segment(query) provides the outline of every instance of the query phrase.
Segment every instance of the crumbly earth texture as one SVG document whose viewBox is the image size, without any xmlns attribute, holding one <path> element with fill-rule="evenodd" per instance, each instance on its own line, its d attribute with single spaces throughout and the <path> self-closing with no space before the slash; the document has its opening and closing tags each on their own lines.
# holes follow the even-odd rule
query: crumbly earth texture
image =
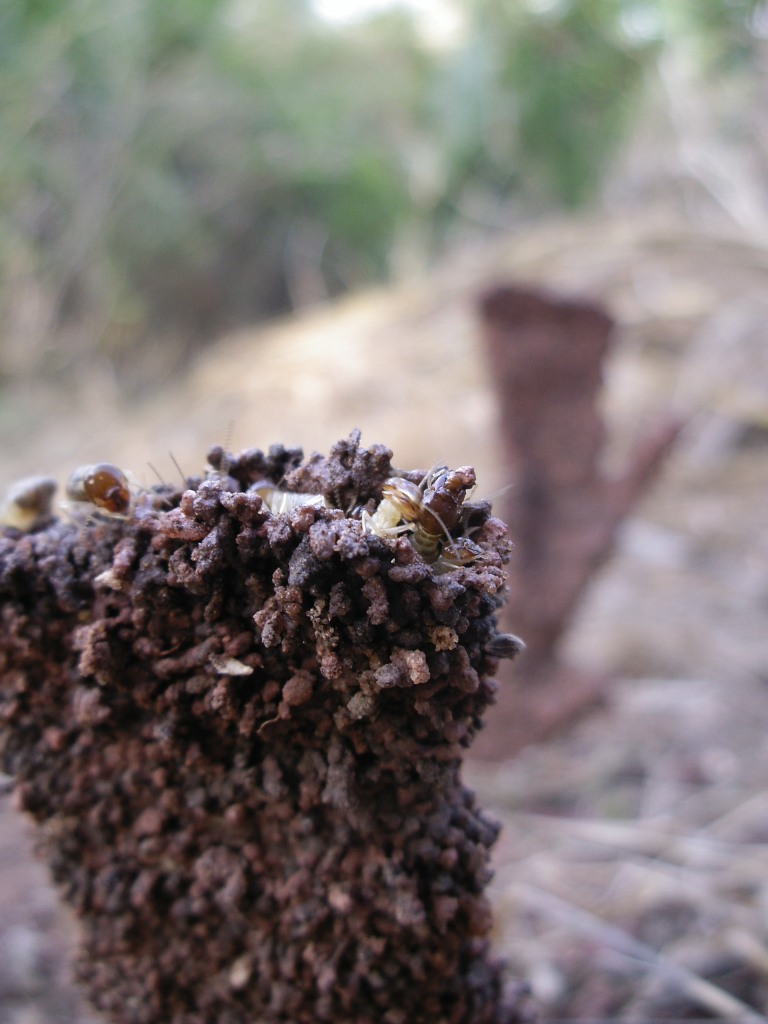
<svg viewBox="0 0 768 1024">
<path fill-rule="evenodd" d="M 506 528 L 481 504 L 472 512 L 473 559 L 461 567 L 428 565 L 406 536 L 383 538 L 363 529 L 361 509 L 376 510 L 383 482 L 394 473 L 387 448 L 361 449 L 355 433 L 323 458 L 280 447 L 232 456 L 213 448 L 207 476 L 139 495 L 129 517 L 49 522 L 30 534 L 6 527 L 0 535 L 0 764 L 15 777 L 18 803 L 41 824 L 42 844 L 54 877 L 84 923 L 78 972 L 95 1007 L 120 1023 L 312 1024 L 509 1024 L 524 1017 L 524 996 L 489 953 L 488 854 L 499 827 L 479 810 L 460 778 L 461 759 L 495 690 L 496 612 L 505 588 Z M 331 508 L 307 505 L 275 515 L 250 486 L 265 479 L 285 490 L 325 496 Z"/>
</svg>

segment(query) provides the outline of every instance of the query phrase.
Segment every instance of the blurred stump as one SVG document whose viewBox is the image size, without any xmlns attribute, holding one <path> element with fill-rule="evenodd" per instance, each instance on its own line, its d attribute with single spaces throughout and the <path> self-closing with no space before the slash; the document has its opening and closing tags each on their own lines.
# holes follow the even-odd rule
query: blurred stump
<svg viewBox="0 0 768 1024">
<path fill-rule="evenodd" d="M 502 678 L 498 704 L 472 754 L 487 759 L 507 758 L 516 749 L 557 729 L 601 696 L 608 680 L 561 664 L 557 647 L 594 572 L 611 555 L 618 527 L 647 488 L 680 429 L 680 421 L 667 419 L 637 445 L 624 474 L 606 480 L 599 467 L 607 432 L 597 404 L 603 381 L 603 365 L 615 323 L 600 306 L 523 288 L 502 285 L 486 293 L 480 302 L 482 328 L 491 371 L 498 393 L 502 450 L 512 485 L 503 507 L 515 547 L 510 566 L 508 617 L 527 645 L 514 673 Z"/>
</svg>

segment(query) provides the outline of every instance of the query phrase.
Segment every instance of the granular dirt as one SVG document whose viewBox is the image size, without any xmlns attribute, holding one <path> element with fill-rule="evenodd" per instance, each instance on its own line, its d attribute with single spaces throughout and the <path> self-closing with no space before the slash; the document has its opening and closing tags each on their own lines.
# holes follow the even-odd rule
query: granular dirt
<svg viewBox="0 0 768 1024">
<path fill-rule="evenodd" d="M 484 504 L 472 508 L 472 558 L 459 565 L 426 563 L 407 535 L 383 537 L 363 528 L 361 510 L 376 511 L 383 482 L 393 473 L 387 448 L 362 449 L 355 433 L 324 458 L 277 446 L 232 457 L 218 448 L 209 453 L 210 472 L 179 490 L 164 486 L 137 493 L 129 517 L 51 522 L 28 535 L 7 527 L 0 537 L 0 750 L 3 768 L 15 777 L 17 802 L 38 821 L 45 855 L 61 891 L 83 922 L 77 972 L 94 1004 L 111 1019 L 128 1024 L 158 1022 L 396 1024 L 505 1024 L 524 1016 L 524 997 L 489 953 L 488 854 L 499 830 L 460 780 L 461 761 L 492 698 L 499 640 L 495 618 L 505 587 L 506 530 Z M 318 501 L 275 515 L 255 487 L 317 496 Z"/>
</svg>

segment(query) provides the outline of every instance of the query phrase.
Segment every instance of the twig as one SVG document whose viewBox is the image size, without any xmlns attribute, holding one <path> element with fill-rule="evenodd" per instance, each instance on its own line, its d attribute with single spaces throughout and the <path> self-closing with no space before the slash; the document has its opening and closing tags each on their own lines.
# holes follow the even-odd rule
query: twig
<svg viewBox="0 0 768 1024">
<path fill-rule="evenodd" d="M 768 1024 L 768 1019 L 740 1000 L 686 968 L 672 963 L 647 944 L 636 939 L 621 929 L 602 920 L 589 912 L 545 891 L 515 883 L 506 890 L 519 902 L 545 916 L 566 923 L 571 930 L 578 932 L 640 964 L 643 968 L 674 985 L 691 1000 L 721 1018 L 742 1024 Z"/>
</svg>

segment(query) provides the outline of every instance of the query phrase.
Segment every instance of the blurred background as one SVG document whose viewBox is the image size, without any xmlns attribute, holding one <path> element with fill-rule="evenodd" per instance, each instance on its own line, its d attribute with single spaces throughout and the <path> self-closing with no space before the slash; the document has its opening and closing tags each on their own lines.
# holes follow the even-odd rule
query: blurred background
<svg viewBox="0 0 768 1024">
<path fill-rule="evenodd" d="M 175 388 L 199 356 L 232 330 L 298 314 L 371 288 L 411 286 L 464 257 L 448 285 L 471 317 L 471 287 L 505 271 L 504 243 L 517 275 L 547 276 L 538 242 L 526 243 L 538 225 L 568 216 L 567 235 L 587 217 L 666 226 L 681 222 L 762 242 L 767 221 L 768 109 L 765 105 L 767 6 L 754 0 L 532 0 L 512 4 L 489 0 L 192 0 L 187 3 L 122 0 L 106 8 L 95 0 L 5 0 L 0 9 L 0 313 L 0 425 L 6 448 L 20 446 L 39 472 L 55 470 L 63 445 L 45 459 L 51 414 L 61 427 L 83 412 L 102 425 Z M 259 444 L 286 437 L 284 421 L 255 436 L 232 407 L 232 443 Z M 324 334 L 312 343 L 327 354 L 327 376 L 344 375 Z M 398 365 L 404 379 L 419 367 L 420 344 Z M 605 230 L 597 226 L 584 251 L 600 260 L 599 241 Z M 208 421 L 206 441 L 221 440 L 228 423 Z M 171 424 L 152 435 L 157 444 L 179 443 Z M 261 359 L 259 335 L 252 332 L 247 364 Z M 311 447 L 328 441 L 304 431 L 292 439 Z M 413 404 L 406 384 L 397 418 Z M 298 413 L 309 400 L 306 387 L 295 403 Z M 579 291 L 591 282 L 556 281 Z M 354 407 L 349 423 L 367 427 Z"/>
<path fill-rule="evenodd" d="M 548 1019 L 768 1019 L 768 675 L 768 535 L 766 525 L 768 401 L 768 5 L 760 0 L 155 0 L 2 0 L 0 15 L 0 485 L 33 472 L 65 477 L 79 464 L 109 459 L 130 470 L 142 484 L 202 471 L 206 448 L 295 444 L 322 451 L 353 428 L 393 449 L 396 466 L 470 463 L 478 469 L 478 498 L 504 494 L 513 474 L 499 442 L 499 401 L 479 326 L 477 298 L 492 284 L 521 283 L 600 304 L 617 322 L 599 407 L 609 432 L 602 470 L 620 470 L 634 441 L 665 410 L 687 423 L 659 479 L 619 533 L 616 553 L 586 594 L 564 645 L 568 659 L 615 680 L 600 711 L 503 766 L 470 765 L 467 777 L 506 825 L 497 854 L 497 942 L 518 973 L 530 978 Z M 71 923 L 62 917 L 7 802 L 0 807 L 0 1024 L 85 1020 L 62 965 Z"/>
</svg>

